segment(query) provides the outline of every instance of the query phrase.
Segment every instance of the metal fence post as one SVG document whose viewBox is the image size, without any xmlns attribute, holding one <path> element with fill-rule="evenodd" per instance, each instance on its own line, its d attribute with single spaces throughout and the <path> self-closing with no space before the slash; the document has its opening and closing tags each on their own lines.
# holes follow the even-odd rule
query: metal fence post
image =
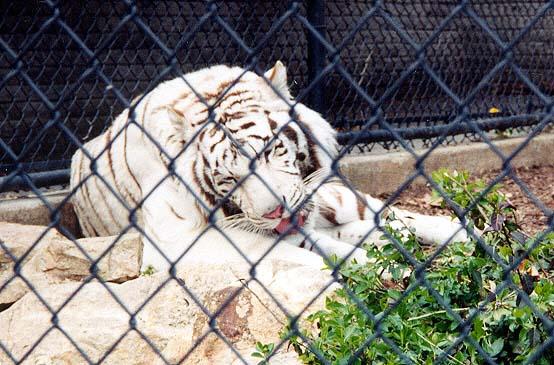
<svg viewBox="0 0 554 365">
<path fill-rule="evenodd" d="M 308 78 L 310 83 L 321 73 L 325 65 L 326 52 L 324 47 L 314 34 L 307 32 L 308 60 Z M 307 19 L 311 24 L 320 34 L 324 38 L 326 37 L 325 14 L 325 0 L 307 0 Z M 322 78 L 314 87 L 310 93 L 308 101 L 311 107 L 321 113 L 325 112 L 325 95 L 322 87 L 318 87 L 324 83 Z"/>
</svg>

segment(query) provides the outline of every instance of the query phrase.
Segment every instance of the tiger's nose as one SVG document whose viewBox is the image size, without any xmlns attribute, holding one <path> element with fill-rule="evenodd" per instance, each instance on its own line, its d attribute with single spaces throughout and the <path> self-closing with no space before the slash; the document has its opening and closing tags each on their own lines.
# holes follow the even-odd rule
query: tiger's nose
<svg viewBox="0 0 554 365">
<path fill-rule="evenodd" d="M 282 217 L 284 211 L 284 207 L 282 205 L 278 205 L 275 209 L 269 212 L 264 214 L 263 217 L 269 219 L 277 219 Z"/>
</svg>

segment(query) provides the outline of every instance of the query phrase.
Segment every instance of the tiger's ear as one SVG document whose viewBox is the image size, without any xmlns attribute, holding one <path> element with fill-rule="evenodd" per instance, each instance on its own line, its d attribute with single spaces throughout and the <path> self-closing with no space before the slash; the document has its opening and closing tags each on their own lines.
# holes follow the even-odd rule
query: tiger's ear
<svg viewBox="0 0 554 365">
<path fill-rule="evenodd" d="M 287 72 L 286 67 L 281 61 L 277 61 L 274 66 L 274 67 L 264 73 L 265 78 L 269 80 L 272 84 L 282 95 L 291 99 L 287 82 Z"/>
</svg>

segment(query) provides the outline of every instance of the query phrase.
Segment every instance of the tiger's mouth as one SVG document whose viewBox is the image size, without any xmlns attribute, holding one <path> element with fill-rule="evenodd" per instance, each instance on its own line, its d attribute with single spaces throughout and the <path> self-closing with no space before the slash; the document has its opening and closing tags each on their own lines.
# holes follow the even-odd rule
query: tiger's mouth
<svg viewBox="0 0 554 365">
<path fill-rule="evenodd" d="M 285 236 L 298 233 L 299 229 L 310 223 L 310 218 L 314 210 L 314 203 L 310 200 L 306 201 L 301 206 L 296 208 L 294 214 L 283 214 L 284 212 L 281 208 L 279 212 L 271 212 L 264 217 L 250 216 L 243 211 L 239 205 L 228 199 L 222 204 L 222 208 L 225 215 L 223 222 L 224 227 L 240 228 L 252 232 L 269 236 Z"/>
<path fill-rule="evenodd" d="M 297 213 L 295 218 L 292 216 L 281 219 L 277 225 L 273 230 L 273 232 L 280 235 L 287 234 L 293 234 L 298 233 L 298 228 L 303 227 L 305 224 L 308 217 L 308 212 L 304 211 L 300 211 L 302 212 Z"/>
</svg>

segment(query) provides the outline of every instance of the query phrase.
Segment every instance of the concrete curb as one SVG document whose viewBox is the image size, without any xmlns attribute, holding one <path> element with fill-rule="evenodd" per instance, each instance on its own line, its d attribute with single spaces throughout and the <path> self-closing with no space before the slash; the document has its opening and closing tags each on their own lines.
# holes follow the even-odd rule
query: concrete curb
<svg viewBox="0 0 554 365">
<path fill-rule="evenodd" d="M 55 193 L 45 194 L 44 201 L 36 197 L 25 197 L 13 199 L 0 200 L 0 221 L 5 222 L 35 225 L 41 225 L 46 226 L 50 224 L 51 216 L 50 208 L 60 207 L 60 224 L 75 236 L 79 238 L 81 235 L 79 225 L 71 203 L 66 203 L 60 206 L 68 192 L 63 190 Z M 43 202 L 47 202 L 48 206 Z"/>
<path fill-rule="evenodd" d="M 341 170 L 358 188 L 367 193 L 375 195 L 394 192 L 404 182 L 417 171 L 415 167 L 415 158 L 407 152 L 397 152 L 377 155 L 369 155 L 349 156 L 341 161 Z M 440 168 L 466 170 L 472 173 L 481 173 L 489 171 L 502 169 L 502 160 L 486 143 L 474 143 L 470 145 L 445 147 L 438 148 L 428 155 L 422 166 L 425 172 L 429 174 Z M 527 146 L 517 154 L 511 163 L 511 167 L 534 166 L 541 166 L 554 164 L 554 134 L 545 134 L 533 138 Z M 518 148 L 524 142 L 525 137 L 494 141 L 493 144 L 506 156 Z M 418 184 L 426 183 L 422 177 L 418 177 L 413 183 Z M 416 151 L 419 157 L 426 151 Z"/>
</svg>

